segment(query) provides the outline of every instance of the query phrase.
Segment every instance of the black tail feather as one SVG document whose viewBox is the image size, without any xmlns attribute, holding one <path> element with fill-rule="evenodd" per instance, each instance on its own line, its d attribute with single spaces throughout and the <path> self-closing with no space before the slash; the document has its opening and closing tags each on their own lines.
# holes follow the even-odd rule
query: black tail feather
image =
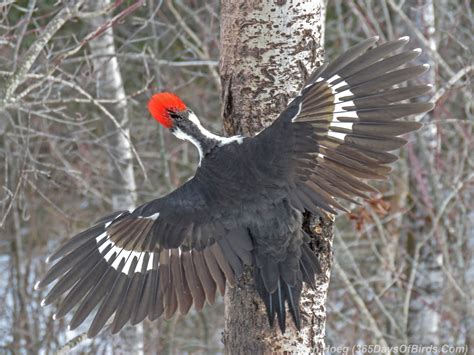
<svg viewBox="0 0 474 355">
<path fill-rule="evenodd" d="M 277 305 L 278 305 L 276 309 L 278 317 L 279 324 L 280 330 L 281 328 L 282 333 L 284 333 L 286 329 L 286 318 L 285 299 L 285 295 L 283 290 L 282 289 L 282 281 L 279 281 L 277 291 L 273 294 L 276 296 L 277 300 Z"/>
<path fill-rule="evenodd" d="M 286 303 L 295 327 L 300 330 L 301 326 L 299 305 L 302 286 L 302 281 L 298 280 L 294 286 L 287 285 L 283 279 L 279 280 L 277 288 L 275 292 L 270 294 L 266 289 L 260 276 L 256 276 L 261 280 L 257 280 L 257 290 L 264 302 L 270 327 L 272 327 L 277 316 L 279 328 L 283 334 L 286 330 L 286 308 L 285 303 Z M 259 275 L 258 271 L 256 274 Z"/>
<path fill-rule="evenodd" d="M 285 297 L 288 303 L 288 307 L 294 323 L 297 329 L 300 330 L 301 326 L 299 305 L 302 286 L 301 282 L 296 284 L 296 285 L 292 287 L 288 285 L 284 288 L 285 293 Z"/>
<path fill-rule="evenodd" d="M 260 268 L 256 267 L 254 273 L 254 277 L 258 293 L 264 302 L 270 327 L 272 327 L 277 316 L 279 327 L 282 333 L 285 333 L 286 327 L 286 303 L 295 327 L 300 330 L 301 326 L 300 309 L 300 299 L 303 283 L 304 282 L 308 284 L 314 289 L 314 281 L 316 274 L 321 271 L 318 259 L 307 243 L 303 243 L 301 257 L 299 261 L 300 268 L 300 272 L 295 284 L 289 285 L 280 274 L 275 291 L 270 293 L 265 285 Z"/>
</svg>

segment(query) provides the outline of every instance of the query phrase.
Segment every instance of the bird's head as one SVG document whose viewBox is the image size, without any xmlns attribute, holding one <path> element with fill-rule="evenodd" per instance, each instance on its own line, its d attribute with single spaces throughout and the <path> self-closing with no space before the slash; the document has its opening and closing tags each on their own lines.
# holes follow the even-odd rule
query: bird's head
<svg viewBox="0 0 474 355">
<path fill-rule="evenodd" d="M 148 104 L 148 108 L 151 114 L 160 124 L 169 129 L 177 138 L 191 142 L 198 148 L 201 158 L 214 147 L 225 139 L 210 132 L 204 128 L 197 117 L 183 102 L 177 95 L 167 92 L 163 92 L 152 96 Z"/>
<path fill-rule="evenodd" d="M 165 127 L 173 131 L 183 125 L 185 121 L 189 121 L 190 110 L 186 106 L 182 100 L 175 94 L 167 92 L 162 92 L 152 96 L 148 103 L 148 109 L 155 120 Z"/>
</svg>

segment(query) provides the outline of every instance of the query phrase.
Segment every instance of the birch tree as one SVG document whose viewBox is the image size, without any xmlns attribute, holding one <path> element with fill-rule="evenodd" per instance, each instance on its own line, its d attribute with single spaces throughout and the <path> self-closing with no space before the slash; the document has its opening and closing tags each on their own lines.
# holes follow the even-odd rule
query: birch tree
<svg viewBox="0 0 474 355">
<path fill-rule="evenodd" d="M 105 119 L 105 128 L 110 134 L 109 139 L 110 159 L 111 182 L 113 186 L 112 193 L 112 206 L 113 210 L 124 209 L 134 209 L 136 202 L 136 185 L 134 176 L 128 114 L 125 91 L 117 57 L 115 52 L 114 35 L 109 15 L 95 17 L 91 19 L 91 26 L 95 29 L 104 28 L 104 32 L 89 42 L 91 53 L 91 59 L 96 79 L 97 98 L 113 100 L 112 104 L 107 105 L 107 109 L 115 118 L 119 126 L 109 119 Z M 104 10 L 113 4 L 110 0 L 95 0 L 90 2 L 94 11 Z"/>
<path fill-rule="evenodd" d="M 288 100 L 298 93 L 307 74 L 323 63 L 323 51 L 325 7 L 323 1 L 293 1 L 257 2 L 249 0 L 223 0 L 221 12 L 221 39 L 220 72 L 221 76 L 224 126 L 228 134 L 241 134 L 254 135 L 273 121 L 287 104 Z M 224 341 L 227 353 L 266 353 L 275 352 L 324 353 L 325 315 L 325 304 L 330 272 L 332 249 L 332 217 L 321 219 L 308 215 L 303 225 L 313 238 L 313 245 L 322 264 L 322 273 L 317 277 L 315 290 L 304 289 L 301 300 L 301 308 L 303 319 L 301 332 L 297 332 L 288 317 L 286 334 L 281 334 L 278 329 L 269 327 L 263 305 L 255 290 L 248 270 L 236 288 L 226 290 L 226 301 Z"/>
<path fill-rule="evenodd" d="M 129 126 L 130 122 L 128 112 L 126 95 L 114 44 L 114 34 L 109 13 L 107 11 L 105 15 L 94 17 L 90 21 L 93 29 L 99 32 L 104 31 L 97 37 L 90 41 L 91 60 L 96 80 L 96 98 L 114 101 L 106 107 L 116 120 L 105 119 L 105 130 L 110 133 L 108 137 L 108 147 L 110 159 L 109 164 L 109 180 L 112 186 L 111 194 L 112 210 L 134 210 L 137 201 L 133 162 L 133 156 Z M 123 331 L 122 338 L 126 339 L 134 351 L 139 352 L 143 347 L 143 343 L 138 338 L 143 331 L 143 325 L 139 325 L 137 329 L 133 327 L 128 327 Z M 103 11 L 112 5 L 111 0 L 95 0 L 90 2 L 92 11 L 97 12 Z"/>
<path fill-rule="evenodd" d="M 439 336 L 441 317 L 439 308 L 442 296 L 443 284 L 442 268 L 443 264 L 443 255 L 440 251 L 439 240 L 445 238 L 445 234 L 436 236 L 430 232 L 430 228 L 421 224 L 415 237 L 413 255 L 414 261 L 411 267 L 411 272 L 415 274 L 414 287 L 417 291 L 411 297 L 408 325 L 408 337 L 409 343 L 424 344 L 440 344 Z M 432 57 L 431 53 L 437 51 L 435 36 L 435 14 L 433 0 L 415 1 L 411 0 L 409 4 L 408 14 L 414 25 L 412 33 L 418 31 L 424 34 L 425 40 L 421 44 L 414 33 L 415 43 L 423 49 L 422 55 L 417 60 L 421 63 L 428 63 L 432 69 L 419 79 L 422 83 L 435 84 L 436 80 L 436 64 Z M 437 126 L 433 124 L 434 118 L 433 112 L 428 112 L 424 118 L 426 125 L 425 129 L 415 134 L 418 143 L 414 148 L 415 159 L 423 162 L 430 169 L 435 168 L 435 157 L 438 146 Z M 426 185 L 429 190 L 429 197 L 421 192 L 421 201 L 425 204 L 425 208 L 417 208 L 413 217 L 417 220 L 423 220 L 429 217 L 429 212 L 434 213 L 442 198 L 439 194 L 439 181 L 436 173 L 432 170 L 427 179 Z M 413 181 L 415 186 L 421 186 L 420 181 Z"/>
</svg>

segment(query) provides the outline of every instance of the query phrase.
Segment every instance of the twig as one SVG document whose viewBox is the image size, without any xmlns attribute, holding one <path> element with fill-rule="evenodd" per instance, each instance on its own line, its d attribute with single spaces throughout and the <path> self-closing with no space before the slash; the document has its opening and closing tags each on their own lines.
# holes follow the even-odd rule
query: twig
<svg viewBox="0 0 474 355">
<path fill-rule="evenodd" d="M 72 219 L 71 218 L 71 216 L 66 213 L 62 210 L 50 199 L 45 195 L 43 193 L 34 183 L 29 180 L 27 180 L 28 184 L 49 204 L 58 212 L 64 217 L 68 220 Z"/>
<path fill-rule="evenodd" d="M 433 56 L 440 65 L 450 76 L 454 76 L 455 74 L 454 72 L 438 52 L 437 50 L 433 49 L 429 42 L 425 37 L 421 31 L 414 25 L 410 19 L 401 8 L 401 7 L 396 4 L 393 0 L 387 0 L 390 6 L 410 28 L 410 30 L 414 33 L 417 38 L 423 45 L 426 49 L 430 51 Z"/>
<path fill-rule="evenodd" d="M 370 330 L 372 331 L 382 347 L 388 347 L 388 345 L 384 338 L 384 337 L 375 320 L 370 313 L 365 304 L 363 300 L 358 294 L 356 290 L 350 281 L 347 275 L 340 265 L 336 259 L 334 262 L 334 268 L 341 278 L 346 287 L 354 302 L 368 322 Z"/>
<path fill-rule="evenodd" d="M 73 17 L 84 2 L 84 0 L 76 0 L 71 7 L 67 2 L 65 7 L 49 22 L 45 29 L 35 42 L 30 46 L 26 53 L 24 58 L 14 73 L 10 78 L 6 85 L 4 101 L 9 101 L 17 88 L 24 80 L 29 71 L 42 50 L 52 37 L 69 19 Z"/>
<path fill-rule="evenodd" d="M 90 33 L 80 42 L 78 46 L 71 50 L 57 57 L 57 58 L 52 61 L 59 64 L 64 58 L 72 55 L 76 53 L 85 45 L 92 40 L 102 35 L 106 31 L 113 26 L 118 22 L 138 9 L 142 5 L 144 0 L 139 0 L 125 9 L 108 21 L 94 31 Z"/>
<path fill-rule="evenodd" d="M 59 355 L 64 355 L 69 354 L 71 350 L 81 343 L 87 340 L 87 333 L 84 332 L 69 341 L 60 348 L 56 354 Z"/>
<path fill-rule="evenodd" d="M 166 2 L 170 10 L 180 25 L 196 44 L 200 48 L 196 50 L 203 60 L 209 60 L 210 56 L 206 46 L 203 43 L 190 27 L 189 27 L 174 6 L 172 0 L 167 0 Z M 220 87 L 220 79 L 219 75 L 216 70 L 213 66 L 208 66 L 209 69 L 215 81 L 218 88 Z"/>
<path fill-rule="evenodd" d="M 63 79 L 52 76 L 46 76 L 45 79 L 57 82 L 75 90 L 88 99 L 90 103 L 94 104 L 101 111 L 112 121 L 119 130 L 122 135 L 127 139 L 130 144 L 133 153 L 144 175 L 145 180 L 147 180 L 147 174 L 143 163 L 137 151 L 130 138 L 113 115 L 97 100 L 79 86 L 73 83 L 67 81 Z M 34 77 L 45 77 L 35 73 Z"/>
<path fill-rule="evenodd" d="M 361 273 L 359 268 L 353 257 L 353 256 L 344 240 L 340 235 L 340 234 L 335 232 L 334 234 L 337 242 L 341 244 L 347 256 L 351 263 L 352 267 L 360 280 L 363 287 L 367 289 L 369 292 L 373 292 L 375 300 L 379 308 L 382 312 L 387 318 L 390 323 L 395 329 L 399 331 L 399 334 L 403 336 L 403 332 L 399 325 L 387 309 L 376 292 L 373 291 L 367 281 Z"/>
<path fill-rule="evenodd" d="M 436 102 L 458 81 L 464 76 L 474 70 L 474 65 L 470 65 L 470 66 L 465 67 L 452 76 L 445 84 L 444 86 L 437 91 L 436 92 L 434 96 L 434 102 Z"/>
</svg>

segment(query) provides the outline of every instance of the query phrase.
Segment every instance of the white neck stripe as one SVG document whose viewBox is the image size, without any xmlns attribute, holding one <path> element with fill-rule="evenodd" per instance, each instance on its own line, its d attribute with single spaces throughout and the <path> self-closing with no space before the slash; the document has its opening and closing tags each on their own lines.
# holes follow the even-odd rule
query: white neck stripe
<svg viewBox="0 0 474 355">
<path fill-rule="evenodd" d="M 223 137 L 212 133 L 203 127 L 197 116 L 191 111 L 188 118 L 197 127 L 201 134 L 207 138 L 217 141 L 217 145 L 221 146 L 235 142 L 241 144 L 244 137 L 241 136 Z M 200 143 L 197 139 L 184 132 L 181 129 L 177 128 L 172 132 L 177 138 L 188 141 L 195 145 L 199 152 L 200 161 L 199 164 L 200 164 L 204 156 L 204 152 Z"/>
</svg>

